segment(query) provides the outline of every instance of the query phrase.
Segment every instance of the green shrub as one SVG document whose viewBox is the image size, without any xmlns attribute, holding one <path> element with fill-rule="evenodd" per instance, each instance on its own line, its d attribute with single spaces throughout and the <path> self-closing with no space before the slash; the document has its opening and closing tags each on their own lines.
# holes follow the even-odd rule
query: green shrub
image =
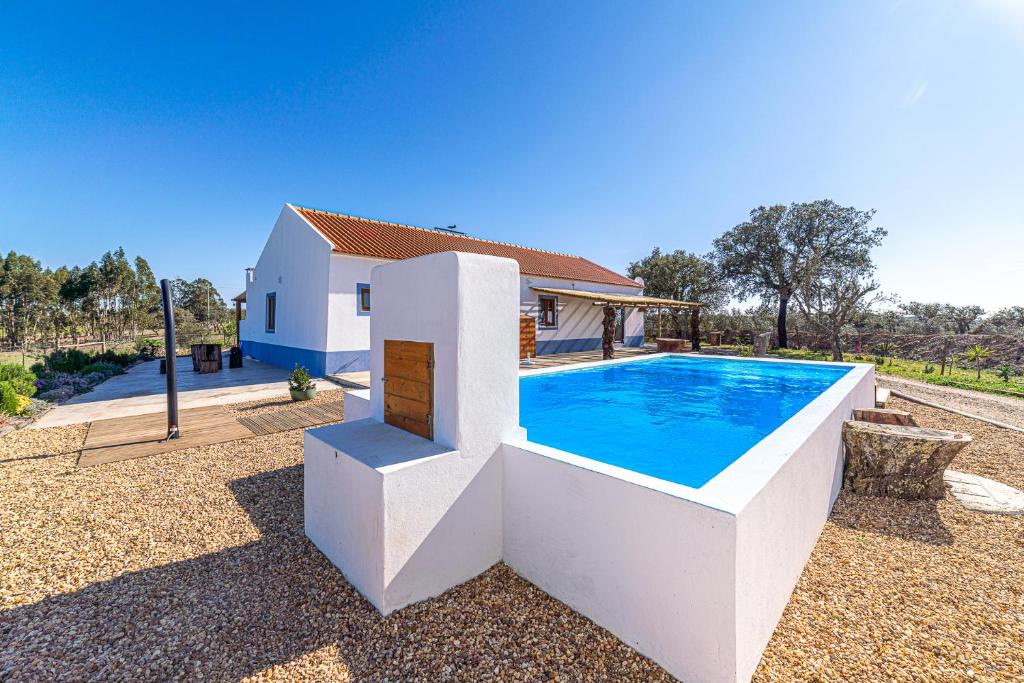
<svg viewBox="0 0 1024 683">
<path fill-rule="evenodd" d="M 46 356 L 44 371 L 52 373 L 83 374 L 89 374 L 86 368 L 94 364 L 101 363 L 113 364 L 123 367 L 129 366 L 139 359 L 139 353 L 135 351 L 121 352 L 110 350 L 100 353 L 87 353 L 77 349 L 70 349 L 56 351 Z"/>
<path fill-rule="evenodd" d="M 0 381 L 8 382 L 12 386 L 16 393 L 28 397 L 34 396 L 36 390 L 36 375 L 22 366 L 17 364 L 5 363 L 0 363 Z"/>
<path fill-rule="evenodd" d="M 310 376 L 307 369 L 295 363 L 295 367 L 289 377 L 289 388 L 299 391 L 305 391 L 313 386 Z"/>
<path fill-rule="evenodd" d="M 926 363 L 923 368 L 922 372 L 925 374 L 930 374 L 934 373 L 935 369 L 933 365 Z"/>
<path fill-rule="evenodd" d="M 98 373 L 108 378 L 114 375 L 123 374 L 125 370 L 119 365 L 114 363 L 101 361 L 92 363 L 82 368 L 79 374 L 86 375 L 93 373 Z"/>
<path fill-rule="evenodd" d="M 16 415 L 18 411 L 19 405 L 18 395 L 10 381 L 0 381 L 0 412 L 10 415 Z"/>
<path fill-rule="evenodd" d="M 883 366 L 885 363 L 885 358 L 881 356 L 876 356 L 874 360 L 875 364 L 878 366 Z"/>
<path fill-rule="evenodd" d="M 139 358 L 138 352 L 134 351 L 128 351 L 120 352 L 112 350 L 108 350 L 102 353 L 96 354 L 91 357 L 92 362 L 98 362 L 113 363 L 125 367 L 135 363 Z"/>
<path fill-rule="evenodd" d="M 92 362 L 90 355 L 83 352 L 77 349 L 70 349 L 66 350 L 58 350 L 46 356 L 45 363 L 48 370 L 52 372 L 62 372 L 70 374 L 77 374 L 86 366 Z"/>
</svg>

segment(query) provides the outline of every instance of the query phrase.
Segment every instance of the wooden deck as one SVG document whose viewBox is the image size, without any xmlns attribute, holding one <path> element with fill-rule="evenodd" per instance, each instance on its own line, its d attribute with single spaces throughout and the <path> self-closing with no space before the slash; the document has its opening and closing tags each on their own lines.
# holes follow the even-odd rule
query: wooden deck
<svg viewBox="0 0 1024 683">
<path fill-rule="evenodd" d="M 593 351 L 575 352 L 537 356 L 533 360 L 535 364 L 531 365 L 520 364 L 520 369 L 525 371 L 553 367 L 603 360 L 602 350 L 598 349 Z M 640 347 L 628 347 L 615 350 L 615 359 L 631 357 L 653 353 L 651 349 Z"/>
<path fill-rule="evenodd" d="M 155 455 L 296 429 L 303 429 L 342 420 L 342 401 L 306 407 L 302 406 L 252 416 L 238 417 L 221 406 L 215 406 L 182 410 L 179 414 L 181 438 L 166 441 L 166 413 L 161 412 L 91 422 L 78 462 L 79 467 L 86 467 Z"/>
<path fill-rule="evenodd" d="M 343 416 L 343 405 L 341 401 L 309 406 L 301 406 L 289 409 L 238 418 L 238 422 L 247 428 L 255 435 L 266 435 L 296 429 L 303 429 L 324 424 L 341 421 Z"/>
</svg>

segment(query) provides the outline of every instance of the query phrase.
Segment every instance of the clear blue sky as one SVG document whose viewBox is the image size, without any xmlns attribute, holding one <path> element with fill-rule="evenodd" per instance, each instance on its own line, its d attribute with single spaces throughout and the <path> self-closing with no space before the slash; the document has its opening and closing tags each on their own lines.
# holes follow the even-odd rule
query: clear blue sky
<svg viewBox="0 0 1024 683">
<path fill-rule="evenodd" d="M 1000 306 L 1024 302 L 1024 3 L 1008 0 L 888 0 L 883 2 L 519 3 L 421 3 L 377 9 L 330 4 L 186 3 L 130 4 L 6 2 L 0 9 L 0 249 L 31 253 L 48 265 L 86 262 L 119 245 L 149 258 L 159 278 L 208 276 L 227 297 L 243 288 L 243 268 L 253 264 L 285 201 L 418 225 L 456 225 L 477 236 L 581 254 L 620 271 L 656 245 L 705 253 L 714 238 L 760 204 L 829 198 L 872 209 L 891 235 L 876 255 L 884 288 L 909 298 Z"/>
</svg>

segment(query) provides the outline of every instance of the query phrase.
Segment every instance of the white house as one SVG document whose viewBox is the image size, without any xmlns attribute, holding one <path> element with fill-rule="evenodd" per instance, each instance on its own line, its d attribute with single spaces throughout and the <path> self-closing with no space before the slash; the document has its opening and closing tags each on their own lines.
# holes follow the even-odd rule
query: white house
<svg viewBox="0 0 1024 683">
<path fill-rule="evenodd" d="M 628 306 L 624 296 L 639 295 L 643 285 L 581 257 L 475 238 L 448 229 L 428 229 L 368 219 L 285 204 L 254 269 L 247 270 L 245 297 L 247 314 L 240 324 L 239 339 L 244 353 L 259 360 L 288 368 L 299 362 L 315 375 L 369 370 L 370 320 L 372 313 L 371 270 L 379 264 L 436 253 L 455 251 L 511 258 L 519 264 L 521 314 L 536 320 L 536 355 L 601 349 L 603 309 L 593 301 L 593 293 L 618 295 L 616 341 L 629 347 L 643 344 L 643 314 L 639 306 Z M 589 299 L 573 296 L 572 291 L 591 294 Z M 451 304 L 438 300 L 437 307 Z"/>
</svg>

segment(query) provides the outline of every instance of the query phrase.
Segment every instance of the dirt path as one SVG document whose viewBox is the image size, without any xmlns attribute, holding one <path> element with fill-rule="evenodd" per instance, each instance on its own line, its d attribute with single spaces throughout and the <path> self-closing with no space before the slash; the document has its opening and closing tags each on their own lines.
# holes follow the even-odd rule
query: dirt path
<svg viewBox="0 0 1024 683">
<path fill-rule="evenodd" d="M 905 393 L 919 398 L 984 417 L 1024 428 L 1024 400 L 1009 397 L 950 387 L 934 385 L 915 380 L 878 373 L 876 378 L 879 385 Z"/>
</svg>

